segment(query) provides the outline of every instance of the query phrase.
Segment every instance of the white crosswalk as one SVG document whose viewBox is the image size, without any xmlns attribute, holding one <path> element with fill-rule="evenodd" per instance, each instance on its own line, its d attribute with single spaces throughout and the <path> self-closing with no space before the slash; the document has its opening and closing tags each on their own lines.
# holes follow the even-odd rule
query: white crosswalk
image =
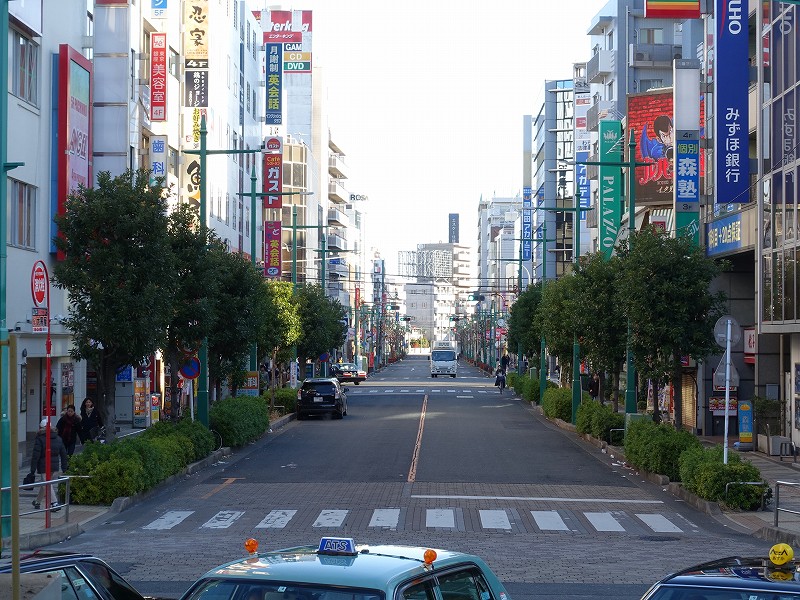
<svg viewBox="0 0 800 600">
<path fill-rule="evenodd" d="M 469 527 L 493 530 L 524 532 L 605 533 L 696 533 L 698 528 L 677 515 L 668 515 L 661 513 L 630 513 L 623 511 L 529 510 L 530 518 L 512 509 L 426 508 L 423 519 L 416 527 L 458 530 L 465 530 Z M 254 518 L 245 511 L 221 510 L 197 526 L 203 518 L 188 519 L 197 511 L 187 510 L 170 510 L 140 528 L 147 530 L 171 530 L 182 525 L 203 530 L 227 529 L 240 522 L 245 526 L 253 527 Z M 344 509 L 323 509 L 310 521 L 307 513 L 300 518 L 296 509 L 272 509 L 265 515 L 257 515 L 256 529 L 285 529 L 295 522 L 300 526 L 310 526 L 314 528 L 332 528 L 353 527 L 347 520 L 355 511 Z M 413 528 L 416 521 L 411 516 L 414 511 L 397 508 L 379 508 L 371 510 L 368 527 L 388 529 Z"/>
</svg>

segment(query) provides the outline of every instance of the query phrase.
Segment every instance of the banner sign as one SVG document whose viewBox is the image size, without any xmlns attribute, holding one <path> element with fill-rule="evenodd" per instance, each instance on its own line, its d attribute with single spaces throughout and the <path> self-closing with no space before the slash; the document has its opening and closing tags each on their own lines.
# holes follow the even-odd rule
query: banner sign
<svg viewBox="0 0 800 600">
<path fill-rule="evenodd" d="M 748 401 L 743 400 L 738 406 L 738 418 L 739 442 L 752 444 L 753 440 L 753 405 Z"/>
<path fill-rule="evenodd" d="M 275 194 L 263 196 L 263 207 L 269 209 L 278 209 L 282 208 L 282 139 L 276 136 L 269 138 L 266 142 L 266 152 L 263 159 L 263 192 L 266 194 Z"/>
<path fill-rule="evenodd" d="M 167 136 L 151 136 L 149 139 L 149 149 L 151 177 L 154 180 L 159 177 L 167 177 L 168 141 Z"/>
<path fill-rule="evenodd" d="M 167 0 L 151 0 L 152 17 L 157 18 L 162 18 L 166 17 L 167 5 L 168 4 Z"/>
<path fill-rule="evenodd" d="M 449 243 L 454 244 L 459 244 L 459 214 L 455 213 L 450 213 L 448 219 L 448 237 Z"/>
<path fill-rule="evenodd" d="M 193 0 L 184 4 L 184 16 L 183 20 L 184 32 L 184 58 L 186 67 L 202 66 L 196 63 L 190 64 L 193 59 L 206 64 L 209 58 L 209 44 L 208 40 L 209 24 L 209 0 Z"/>
<path fill-rule="evenodd" d="M 701 4 L 700 0 L 645 0 L 644 15 L 645 18 L 689 19 L 697 19 L 701 17 Z"/>
<path fill-rule="evenodd" d="M 282 270 L 281 229 L 281 221 L 264 221 L 264 276 L 270 279 L 280 280 Z"/>
<path fill-rule="evenodd" d="M 622 186 L 623 180 L 620 166 L 599 166 L 599 193 L 599 248 L 607 260 L 611 258 L 621 226 L 622 208 Z M 620 163 L 623 158 L 622 126 L 619 120 L 600 120 L 599 125 L 599 162 L 606 161 Z"/>
<path fill-rule="evenodd" d="M 699 209 L 700 193 L 699 188 L 700 174 L 700 161 L 699 136 L 697 130 L 689 131 L 680 130 L 678 134 L 678 139 L 676 143 L 676 160 L 674 201 L 676 216 L 676 235 L 689 237 L 694 241 L 695 245 L 699 245 Z M 687 220 L 681 220 L 685 216 Z"/>
<path fill-rule="evenodd" d="M 185 69 L 185 95 L 184 106 L 191 108 L 208 108 L 208 81 L 209 69 Z"/>
<path fill-rule="evenodd" d="M 714 62 L 715 66 L 714 82 L 715 165 L 714 164 L 716 202 L 721 204 L 749 202 L 749 137 L 748 101 L 749 79 L 748 44 L 748 18 L 747 5 L 738 0 L 716 0 L 715 11 L 717 25 Z"/>
<path fill-rule="evenodd" d="M 586 165 L 581 163 L 587 161 L 591 151 L 591 133 L 587 128 L 587 114 L 592 102 L 590 93 L 576 91 L 574 95 L 574 116 L 575 166 L 574 179 L 577 193 L 579 194 L 581 207 L 588 208 L 591 202 L 591 190 Z M 586 214 L 581 212 L 580 219 L 585 220 Z"/>
<path fill-rule="evenodd" d="M 742 213 L 736 213 L 707 224 L 706 227 L 706 255 L 710 257 L 740 249 L 744 246 L 743 241 Z"/>
<path fill-rule="evenodd" d="M 266 45 L 266 112 L 265 123 L 268 125 L 282 125 L 282 120 L 283 70 L 281 60 L 282 44 L 271 43 Z"/>
<path fill-rule="evenodd" d="M 530 261 L 532 256 L 532 191 L 530 187 L 523 187 L 523 194 L 522 227 L 522 254 L 521 259 L 524 261 Z"/>
<path fill-rule="evenodd" d="M 151 33 L 151 42 L 150 82 L 151 92 L 150 115 L 151 121 L 166 121 L 168 61 L 167 42 L 167 33 Z"/>
</svg>

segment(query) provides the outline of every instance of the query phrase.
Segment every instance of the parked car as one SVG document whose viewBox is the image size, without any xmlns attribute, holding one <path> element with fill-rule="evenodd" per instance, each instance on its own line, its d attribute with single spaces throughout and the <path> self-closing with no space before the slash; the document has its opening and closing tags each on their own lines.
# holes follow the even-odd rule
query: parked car
<svg viewBox="0 0 800 600">
<path fill-rule="evenodd" d="M 58 575 L 61 581 L 60 590 L 60 597 L 64 599 L 74 598 L 97 600 L 144 600 L 143 596 L 129 583 L 102 560 L 92 555 L 40 550 L 20 558 L 20 574 L 43 573 Z M 11 561 L 0 561 L 0 573 L 12 573 Z"/>
<path fill-rule="evenodd" d="M 395 545 L 357 545 L 352 538 L 322 538 L 319 544 L 258 553 L 256 540 L 248 539 L 245 545 L 250 555 L 212 569 L 191 586 L 181 600 L 422 600 L 435 598 L 441 600 L 510 600 L 509 594 L 484 561 L 475 555 L 430 548 Z"/>
<path fill-rule="evenodd" d="M 356 385 L 366 380 L 367 376 L 366 372 L 360 369 L 353 363 L 334 363 L 331 367 L 332 375 L 341 383 L 352 382 Z"/>
<path fill-rule="evenodd" d="M 304 380 L 298 391 L 296 406 L 296 416 L 300 420 L 310 415 L 329 415 L 340 419 L 347 415 L 347 402 L 346 393 L 343 387 L 336 378 L 309 378 Z"/>
</svg>

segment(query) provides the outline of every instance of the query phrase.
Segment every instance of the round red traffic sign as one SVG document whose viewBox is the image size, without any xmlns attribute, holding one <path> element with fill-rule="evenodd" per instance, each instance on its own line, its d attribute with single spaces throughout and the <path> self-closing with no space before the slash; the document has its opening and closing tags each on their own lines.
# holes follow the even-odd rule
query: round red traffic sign
<svg viewBox="0 0 800 600">
<path fill-rule="evenodd" d="M 47 270 L 41 259 L 34 264 L 31 275 L 31 289 L 33 302 L 38 308 L 46 304 L 49 284 Z"/>
</svg>

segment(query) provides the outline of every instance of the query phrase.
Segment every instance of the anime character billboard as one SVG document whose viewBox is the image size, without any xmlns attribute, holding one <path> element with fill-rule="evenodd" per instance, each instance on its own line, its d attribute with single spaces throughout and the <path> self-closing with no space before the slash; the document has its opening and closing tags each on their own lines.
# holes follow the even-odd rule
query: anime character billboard
<svg viewBox="0 0 800 600">
<path fill-rule="evenodd" d="M 673 122 L 673 93 L 671 89 L 628 96 L 627 126 L 634 131 L 636 146 L 636 161 L 650 163 L 650 165 L 636 168 L 636 205 L 673 205 L 674 173 L 674 150 L 675 134 Z M 700 154 L 701 191 L 703 186 L 705 166 L 705 152 L 701 147 Z M 703 99 L 699 97 L 700 107 L 700 121 L 698 127 L 703 138 L 704 104 Z"/>
</svg>

